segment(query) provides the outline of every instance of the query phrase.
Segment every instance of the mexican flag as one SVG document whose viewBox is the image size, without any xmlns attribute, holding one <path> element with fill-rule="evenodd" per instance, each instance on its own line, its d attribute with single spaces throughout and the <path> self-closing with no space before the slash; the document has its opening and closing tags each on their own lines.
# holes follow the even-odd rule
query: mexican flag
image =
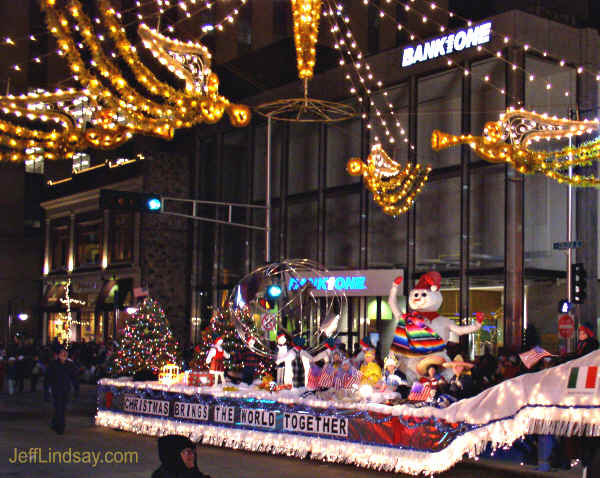
<svg viewBox="0 0 600 478">
<path fill-rule="evenodd" d="M 567 389 L 568 393 L 593 393 L 596 391 L 598 380 L 598 366 L 589 366 L 587 367 L 574 367 L 570 369 Z"/>
</svg>

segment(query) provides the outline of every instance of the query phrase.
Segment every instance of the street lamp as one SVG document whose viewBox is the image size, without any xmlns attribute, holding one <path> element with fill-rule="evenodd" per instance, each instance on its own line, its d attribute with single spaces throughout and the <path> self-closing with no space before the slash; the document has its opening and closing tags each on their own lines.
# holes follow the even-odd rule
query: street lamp
<svg viewBox="0 0 600 478">
<path fill-rule="evenodd" d="M 18 319 L 22 321 L 26 321 L 29 317 L 30 316 L 26 313 L 19 313 L 17 316 Z"/>
</svg>

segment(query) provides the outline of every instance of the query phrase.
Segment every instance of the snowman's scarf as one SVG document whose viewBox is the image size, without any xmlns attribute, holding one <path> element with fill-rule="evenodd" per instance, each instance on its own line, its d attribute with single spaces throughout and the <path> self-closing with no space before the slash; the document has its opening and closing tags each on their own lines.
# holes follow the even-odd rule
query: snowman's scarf
<svg viewBox="0 0 600 478">
<path fill-rule="evenodd" d="M 403 314 L 399 320 L 396 328 L 394 338 L 391 347 L 394 352 L 409 356 L 422 356 L 441 351 L 445 349 L 446 344 L 440 336 L 425 324 L 425 315 L 417 311 L 414 311 L 409 314 Z"/>
</svg>

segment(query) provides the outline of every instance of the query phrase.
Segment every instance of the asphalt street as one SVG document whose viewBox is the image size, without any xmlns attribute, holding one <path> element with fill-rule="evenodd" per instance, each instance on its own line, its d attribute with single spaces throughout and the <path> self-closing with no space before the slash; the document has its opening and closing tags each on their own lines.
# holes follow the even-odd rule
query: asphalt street
<svg viewBox="0 0 600 478">
<path fill-rule="evenodd" d="M 159 464 L 155 438 L 98 427 L 93 424 L 93 416 L 95 412 L 95 386 L 83 386 L 80 398 L 69 406 L 66 434 L 59 436 L 48 428 L 52 411 L 50 404 L 43 401 L 41 393 L 25 393 L 12 397 L 0 392 L 0 476 L 4 478 L 26 478 L 49 477 L 79 478 L 84 477 L 149 478 Z M 406 476 L 371 471 L 348 466 L 276 456 L 256 454 L 222 448 L 199 446 L 197 454 L 199 469 L 213 478 L 254 478 L 275 477 L 298 478 L 302 477 L 337 478 L 385 478 Z M 445 478 L 505 478 L 520 476 L 544 476 L 554 478 L 575 478 L 582 475 L 572 472 L 536 473 L 526 468 L 515 469 L 501 465 L 502 464 L 461 463 L 438 477 Z M 59 463 L 58 455 L 65 462 Z"/>
</svg>

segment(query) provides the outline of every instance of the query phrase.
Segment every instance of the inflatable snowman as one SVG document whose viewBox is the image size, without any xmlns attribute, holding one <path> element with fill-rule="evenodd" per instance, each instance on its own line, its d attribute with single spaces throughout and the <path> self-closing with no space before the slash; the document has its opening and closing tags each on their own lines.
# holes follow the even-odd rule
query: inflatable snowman
<svg viewBox="0 0 600 478">
<path fill-rule="evenodd" d="M 450 361 L 446 351 L 447 341 L 458 342 L 458 336 L 473 333 L 480 329 L 483 321 L 483 314 L 477 314 L 476 324 L 461 326 L 449 318 L 439 315 L 438 311 L 442 304 L 443 299 L 440 291 L 441 275 L 434 270 L 422 275 L 414 288 L 409 293 L 408 305 L 412 312 L 405 314 L 401 314 L 397 306 L 397 297 L 398 289 L 402 281 L 400 277 L 395 280 L 390 291 L 388 302 L 397 322 L 396 330 L 391 348 L 398 355 L 400 368 L 406 375 L 409 380 L 413 381 L 418 378 L 416 367 L 417 363 L 425 357 L 431 354 L 439 355 Z"/>
</svg>

